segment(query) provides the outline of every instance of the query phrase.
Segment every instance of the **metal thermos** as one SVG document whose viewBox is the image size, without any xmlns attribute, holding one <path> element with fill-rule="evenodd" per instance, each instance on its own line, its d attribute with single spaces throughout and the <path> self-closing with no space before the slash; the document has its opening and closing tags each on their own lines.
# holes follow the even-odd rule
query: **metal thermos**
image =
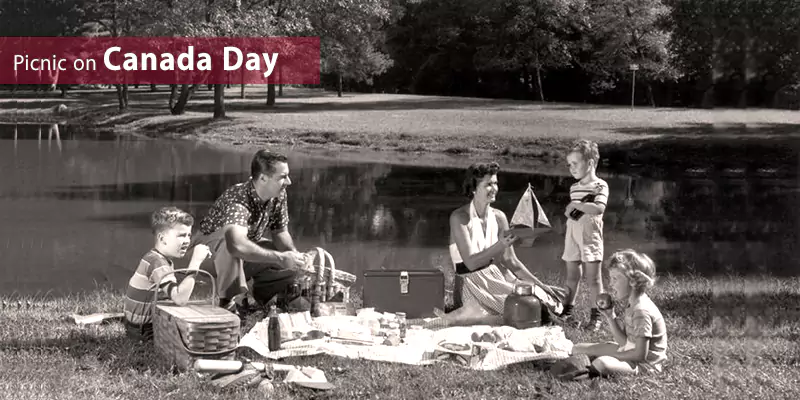
<svg viewBox="0 0 800 400">
<path fill-rule="evenodd" d="M 518 284 L 514 289 L 513 293 L 508 295 L 504 303 L 504 324 L 519 329 L 524 329 L 541 326 L 542 312 L 542 303 L 533 294 L 532 286 L 529 284 Z"/>
</svg>

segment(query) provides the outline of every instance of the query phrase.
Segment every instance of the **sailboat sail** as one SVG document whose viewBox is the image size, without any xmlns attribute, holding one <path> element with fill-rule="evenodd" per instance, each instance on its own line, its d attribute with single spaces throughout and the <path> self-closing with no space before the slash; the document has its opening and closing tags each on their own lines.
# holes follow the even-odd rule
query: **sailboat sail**
<svg viewBox="0 0 800 400">
<path fill-rule="evenodd" d="M 523 239 L 522 245 L 532 246 L 532 241 L 540 234 L 549 231 L 552 226 L 536 196 L 530 184 L 529 183 L 527 188 L 523 194 L 511 219 L 510 224 L 516 235 Z"/>
</svg>

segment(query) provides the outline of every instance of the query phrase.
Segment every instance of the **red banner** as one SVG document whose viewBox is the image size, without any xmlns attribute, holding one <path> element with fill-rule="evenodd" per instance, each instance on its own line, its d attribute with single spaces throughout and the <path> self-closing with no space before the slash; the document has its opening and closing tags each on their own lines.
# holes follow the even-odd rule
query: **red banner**
<svg viewBox="0 0 800 400">
<path fill-rule="evenodd" d="M 87 37 L 0 37 L 0 84 L 115 84 L 119 83 L 138 84 L 277 84 L 320 84 L 320 39 L 316 37 Z"/>
</svg>

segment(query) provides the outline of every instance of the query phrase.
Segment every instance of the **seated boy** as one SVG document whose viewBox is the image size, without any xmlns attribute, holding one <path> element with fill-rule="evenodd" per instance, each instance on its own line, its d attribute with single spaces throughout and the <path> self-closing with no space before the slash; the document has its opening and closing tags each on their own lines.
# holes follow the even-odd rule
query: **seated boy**
<svg viewBox="0 0 800 400">
<path fill-rule="evenodd" d="M 129 281 L 125 295 L 124 304 L 125 323 L 128 336 L 136 340 L 151 340 L 153 335 L 151 309 L 156 289 L 159 300 L 170 299 L 182 307 L 187 303 L 194 288 L 195 279 L 193 274 L 187 275 L 179 286 L 175 274 L 167 275 L 174 271 L 173 259 L 183 257 L 188 251 L 194 219 L 191 215 L 175 207 L 164 207 L 154 212 L 150 218 L 155 241 L 154 247 L 143 256 L 136 270 Z M 201 263 L 212 254 L 206 245 L 199 244 L 194 247 L 192 258 L 187 268 L 191 270 L 198 270 Z"/>
</svg>

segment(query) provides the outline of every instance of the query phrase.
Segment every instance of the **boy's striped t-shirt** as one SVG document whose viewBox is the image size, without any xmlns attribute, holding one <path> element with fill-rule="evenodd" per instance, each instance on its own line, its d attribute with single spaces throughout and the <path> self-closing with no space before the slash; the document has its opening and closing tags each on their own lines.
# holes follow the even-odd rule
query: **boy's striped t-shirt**
<svg viewBox="0 0 800 400">
<path fill-rule="evenodd" d="M 572 185 L 570 189 L 570 201 L 581 201 L 587 195 L 591 194 L 595 195 L 594 203 L 605 205 L 607 205 L 609 194 L 609 188 L 607 182 L 600 178 L 597 178 L 585 184 L 577 182 Z"/>
<path fill-rule="evenodd" d="M 173 262 L 153 248 L 142 257 L 136 270 L 130 279 L 127 288 L 124 303 L 124 313 L 127 321 L 136 325 L 144 325 L 152 322 L 151 312 L 151 306 L 154 300 L 154 294 L 157 286 L 161 281 L 161 286 L 158 295 L 158 300 L 167 299 L 173 287 L 177 284 L 177 280 L 173 274 L 163 278 L 174 270 Z"/>
</svg>

